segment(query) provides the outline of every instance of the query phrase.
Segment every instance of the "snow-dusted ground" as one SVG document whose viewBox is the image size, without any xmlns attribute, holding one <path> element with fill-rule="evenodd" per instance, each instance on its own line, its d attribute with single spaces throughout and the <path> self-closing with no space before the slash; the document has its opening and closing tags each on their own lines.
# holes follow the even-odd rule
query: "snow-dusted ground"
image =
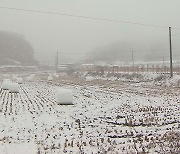
<svg viewBox="0 0 180 154">
<path fill-rule="evenodd" d="M 20 93 L 10 93 L 6 90 L 0 90 L 0 153 L 4 154 L 39 153 L 99 153 L 138 153 L 142 152 L 153 153 L 176 153 L 180 152 L 179 146 L 180 134 L 179 130 L 180 126 L 180 88 L 176 87 L 162 86 L 158 86 L 151 82 L 128 82 L 101 80 L 86 81 L 84 80 L 61 80 L 52 81 L 39 81 L 37 80 L 20 84 Z M 73 105 L 57 105 L 56 100 L 56 87 L 73 89 Z"/>
</svg>

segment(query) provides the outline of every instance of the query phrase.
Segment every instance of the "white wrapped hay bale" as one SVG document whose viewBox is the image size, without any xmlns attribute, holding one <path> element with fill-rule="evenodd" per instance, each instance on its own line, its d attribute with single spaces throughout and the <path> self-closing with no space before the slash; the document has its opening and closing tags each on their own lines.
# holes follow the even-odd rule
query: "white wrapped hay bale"
<svg viewBox="0 0 180 154">
<path fill-rule="evenodd" d="M 87 78 L 86 76 L 86 81 L 93 81 L 95 79 L 93 77 L 89 76 Z"/>
<path fill-rule="evenodd" d="M 19 87 L 18 83 L 10 83 L 9 86 L 9 92 L 14 93 L 18 93 L 19 91 Z"/>
<path fill-rule="evenodd" d="M 16 81 L 17 79 L 17 75 L 13 75 L 12 77 L 13 81 Z"/>
<path fill-rule="evenodd" d="M 32 81 L 33 79 L 33 77 L 29 76 L 25 79 L 28 81 Z"/>
<path fill-rule="evenodd" d="M 72 105 L 73 103 L 73 91 L 70 89 L 58 88 L 57 91 L 56 96 L 56 100 L 58 105 Z"/>
<path fill-rule="evenodd" d="M 35 74 L 33 74 L 29 75 L 26 79 L 28 81 L 33 81 L 34 77 L 35 79 Z"/>
<path fill-rule="evenodd" d="M 11 79 L 4 79 L 3 82 L 12 82 Z"/>
<path fill-rule="evenodd" d="M 48 76 L 48 81 L 52 81 L 53 79 L 53 77 L 52 76 Z"/>
<path fill-rule="evenodd" d="M 2 89 L 7 90 L 8 90 L 10 85 L 12 81 L 9 79 L 4 79 L 2 83 Z"/>
<path fill-rule="evenodd" d="M 67 76 L 67 73 L 61 73 L 58 75 L 62 77 L 63 76 Z"/>
<path fill-rule="evenodd" d="M 54 75 L 55 78 L 59 78 L 59 75 L 58 74 L 54 74 Z"/>
<path fill-rule="evenodd" d="M 10 79 L 4 79 L 3 82 L 12 82 L 12 80 Z"/>
<path fill-rule="evenodd" d="M 23 79 L 21 78 L 17 78 L 16 82 L 19 84 L 22 84 L 23 83 Z"/>
<path fill-rule="evenodd" d="M 35 76 L 35 74 L 31 74 L 30 77 L 34 78 Z"/>
</svg>

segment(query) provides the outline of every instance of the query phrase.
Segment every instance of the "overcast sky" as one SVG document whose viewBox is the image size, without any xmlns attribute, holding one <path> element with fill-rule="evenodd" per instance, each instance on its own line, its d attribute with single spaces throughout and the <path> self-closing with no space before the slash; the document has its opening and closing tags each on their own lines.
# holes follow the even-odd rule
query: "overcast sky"
<svg viewBox="0 0 180 154">
<path fill-rule="evenodd" d="M 71 59 L 73 55 L 78 59 L 84 55 L 79 53 L 92 52 L 96 47 L 104 46 L 115 42 L 122 41 L 136 42 L 137 46 L 130 45 L 130 48 L 139 49 L 141 44 L 146 51 L 152 43 L 161 39 L 166 44 L 163 48 L 168 48 L 168 29 L 162 28 L 144 27 L 144 26 L 93 20 L 89 19 L 85 19 L 63 16 L 27 12 L 3 9 L 0 9 L 0 30 L 5 31 L 9 31 L 19 33 L 25 35 L 26 39 L 31 43 L 35 51 L 35 57 L 40 61 L 44 61 L 51 63 L 54 59 L 56 51 L 68 53 L 65 57 L 61 57 L 61 61 Z M 47 11 L 77 15 L 94 17 L 111 19 L 125 21 L 140 23 L 175 27 L 180 28 L 180 0 L 0 0 L 0 7 L 9 7 L 36 10 Z M 173 30 L 173 39 L 175 48 L 179 48 L 180 29 Z"/>
</svg>

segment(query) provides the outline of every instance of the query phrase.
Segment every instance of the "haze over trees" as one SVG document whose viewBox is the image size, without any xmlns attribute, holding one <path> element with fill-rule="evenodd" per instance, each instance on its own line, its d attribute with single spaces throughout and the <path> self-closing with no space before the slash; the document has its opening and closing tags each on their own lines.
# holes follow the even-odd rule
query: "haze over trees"
<svg viewBox="0 0 180 154">
<path fill-rule="evenodd" d="M 99 61 L 105 61 L 111 63 L 118 60 L 129 61 L 131 60 L 131 55 L 130 51 L 132 50 L 131 44 L 130 46 L 128 42 L 118 42 L 108 45 L 96 48 L 92 54 L 92 60 Z"/>
<path fill-rule="evenodd" d="M 19 34 L 10 32 L 0 31 L 0 65 L 11 65 L 15 64 L 26 65 L 36 65 L 37 63 L 37 62 L 34 58 L 34 51 L 32 45 L 26 40 L 24 36 Z"/>
<path fill-rule="evenodd" d="M 86 59 L 87 59 L 91 62 L 98 61 L 102 61 L 110 63 L 113 63 L 117 61 L 124 62 L 132 62 L 132 50 L 133 52 L 133 57 L 136 62 L 142 61 L 143 62 L 160 61 L 164 60 L 169 61 L 169 46 L 168 41 L 164 40 L 166 39 L 157 38 L 157 40 L 152 42 L 146 42 L 146 44 L 144 44 L 139 41 L 140 43 L 139 43 L 136 41 L 121 41 L 113 43 L 110 44 L 105 46 L 101 46 L 95 49 L 94 50 L 91 54 L 87 55 Z M 173 58 L 174 60 L 178 60 L 179 53 L 179 49 L 178 51 L 176 47 L 174 50 L 173 48 L 173 53 L 174 57 Z"/>
</svg>

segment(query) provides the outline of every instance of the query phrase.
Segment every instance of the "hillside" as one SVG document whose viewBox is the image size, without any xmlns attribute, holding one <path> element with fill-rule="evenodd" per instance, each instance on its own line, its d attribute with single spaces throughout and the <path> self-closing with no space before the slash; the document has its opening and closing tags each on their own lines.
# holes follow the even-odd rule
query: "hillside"
<svg viewBox="0 0 180 154">
<path fill-rule="evenodd" d="M 26 40 L 24 36 L 19 34 L 15 33 L 0 31 L 0 65 L 11 65 L 15 64 L 28 65 L 36 65 L 37 63 L 34 59 L 34 51 L 32 45 Z"/>
</svg>

